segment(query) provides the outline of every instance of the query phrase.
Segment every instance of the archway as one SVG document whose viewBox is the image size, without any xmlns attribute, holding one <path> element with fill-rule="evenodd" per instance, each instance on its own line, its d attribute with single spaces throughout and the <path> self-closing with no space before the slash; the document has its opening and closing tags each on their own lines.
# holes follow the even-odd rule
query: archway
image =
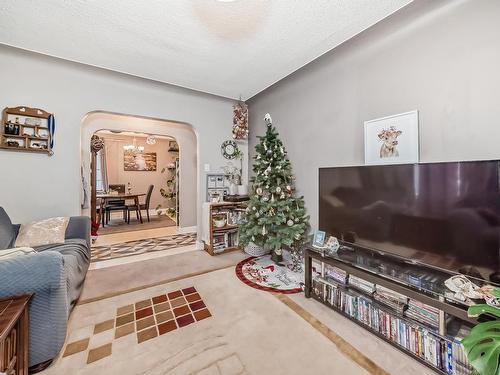
<svg viewBox="0 0 500 375">
<path fill-rule="evenodd" d="M 178 143 L 174 137 L 136 132 L 109 130 L 98 130 L 92 137 L 90 146 L 91 150 L 90 210 L 92 221 L 100 224 L 99 235 L 172 227 L 177 225 L 180 217 L 179 213 L 178 194 L 181 189 L 179 183 L 180 172 L 179 150 Z"/>
<path fill-rule="evenodd" d="M 179 183 L 183 187 L 179 193 L 179 214 L 180 218 L 179 225 L 181 229 L 196 227 L 197 223 L 197 201 L 199 182 L 197 153 L 198 147 L 197 136 L 190 124 L 167 120 L 147 118 L 139 116 L 119 114 L 100 111 L 88 113 L 82 120 L 81 135 L 81 154 L 82 176 L 84 182 L 82 192 L 82 203 L 85 196 L 90 197 L 90 185 L 91 179 L 90 170 L 91 160 L 90 141 L 93 134 L 98 131 L 106 129 L 111 131 L 138 132 L 163 136 L 169 136 L 175 138 L 179 146 L 179 155 L 180 163 L 179 168 L 182 172 L 179 177 Z M 88 214 L 90 210 L 90 199 L 87 199 L 87 204 L 82 210 Z"/>
</svg>

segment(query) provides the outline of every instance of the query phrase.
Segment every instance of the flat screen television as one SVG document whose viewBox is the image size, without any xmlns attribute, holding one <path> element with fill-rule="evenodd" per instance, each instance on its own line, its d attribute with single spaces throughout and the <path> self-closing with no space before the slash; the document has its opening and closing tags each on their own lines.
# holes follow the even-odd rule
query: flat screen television
<svg viewBox="0 0 500 375">
<path fill-rule="evenodd" d="M 416 262 L 442 269 L 461 272 L 465 269 L 480 273 L 482 279 L 498 282 L 498 277 L 491 276 L 499 271 L 500 231 L 500 161 L 471 161 L 438 163 L 319 168 L 319 229 L 336 236 L 347 244 L 397 255 Z"/>
</svg>

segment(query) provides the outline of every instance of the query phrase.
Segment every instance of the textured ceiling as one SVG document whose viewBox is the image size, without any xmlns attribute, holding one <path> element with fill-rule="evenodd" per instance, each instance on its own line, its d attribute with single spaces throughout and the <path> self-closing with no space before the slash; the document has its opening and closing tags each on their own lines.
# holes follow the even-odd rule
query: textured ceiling
<svg viewBox="0 0 500 375">
<path fill-rule="evenodd" d="M 231 98 L 249 98 L 331 49 L 408 4 L 412 0 L 237 0 L 230 2 L 209 0 L 0 0 L 0 43 L 70 60 Z"/>
</svg>

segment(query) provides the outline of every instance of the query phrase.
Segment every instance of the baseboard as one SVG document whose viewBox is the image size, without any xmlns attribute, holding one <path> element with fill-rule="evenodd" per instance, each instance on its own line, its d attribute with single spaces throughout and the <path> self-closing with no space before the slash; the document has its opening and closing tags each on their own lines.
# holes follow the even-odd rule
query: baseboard
<svg viewBox="0 0 500 375">
<path fill-rule="evenodd" d="M 204 250 L 204 242 L 199 240 L 197 240 L 196 243 L 196 249 L 199 250 Z"/>
</svg>

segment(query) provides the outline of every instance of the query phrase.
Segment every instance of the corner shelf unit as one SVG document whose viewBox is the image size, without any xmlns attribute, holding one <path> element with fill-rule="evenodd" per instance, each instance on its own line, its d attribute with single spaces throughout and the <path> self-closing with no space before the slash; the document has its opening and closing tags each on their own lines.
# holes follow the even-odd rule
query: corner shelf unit
<svg viewBox="0 0 500 375">
<path fill-rule="evenodd" d="M 51 114 L 41 109 L 21 106 L 21 107 L 4 108 L 2 119 L 2 124 L 0 128 L 0 150 L 37 153 L 42 153 L 50 156 L 54 153 L 51 148 L 51 136 L 48 126 L 48 120 Z"/>
<path fill-rule="evenodd" d="M 354 249 L 343 245 L 336 254 L 331 256 L 325 255 L 318 249 L 308 245 L 304 247 L 305 261 L 305 296 L 316 300 L 365 329 L 441 375 L 461 374 L 472 374 L 472 368 L 465 358 L 461 345 L 456 337 L 457 331 L 461 335 L 476 323 L 478 319 L 467 317 L 467 306 L 453 299 L 452 294 L 444 292 L 440 285 L 446 278 L 454 274 L 411 263 L 392 256 L 365 249 Z M 349 279 L 352 276 L 372 284 L 383 287 L 406 297 L 408 301 L 412 300 L 426 305 L 439 311 L 439 324 L 433 327 L 406 315 L 407 304 L 402 313 L 374 298 L 374 294 L 350 284 Z M 431 285 L 412 285 L 401 276 L 419 273 L 435 276 L 436 289 Z M 325 276 L 325 269 L 328 266 L 346 273 L 346 283 Z"/>
<path fill-rule="evenodd" d="M 203 230 L 204 249 L 211 255 L 217 255 L 241 249 L 239 242 L 239 227 L 244 219 L 247 203 L 245 202 L 223 202 L 219 203 L 205 203 L 203 211 L 205 228 Z M 218 214 L 226 215 L 226 224 L 222 227 L 215 227 L 213 217 Z"/>
</svg>

